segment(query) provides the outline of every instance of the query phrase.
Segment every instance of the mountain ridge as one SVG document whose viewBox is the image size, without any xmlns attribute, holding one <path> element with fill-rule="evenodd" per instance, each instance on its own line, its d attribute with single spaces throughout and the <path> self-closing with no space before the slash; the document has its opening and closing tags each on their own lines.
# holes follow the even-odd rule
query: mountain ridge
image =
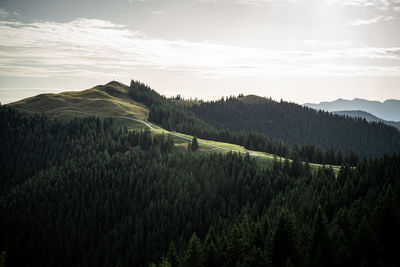
<svg viewBox="0 0 400 267">
<path fill-rule="evenodd" d="M 333 101 L 323 101 L 317 104 L 311 103 L 305 103 L 304 106 L 310 107 L 315 109 L 329 111 L 327 112 L 342 111 L 348 111 L 361 110 L 372 114 L 377 117 L 381 118 L 386 121 L 393 121 L 397 122 L 400 121 L 400 100 L 392 99 L 388 99 L 382 102 L 378 101 L 372 101 L 360 98 L 355 98 L 352 100 L 348 100 L 340 98 Z"/>
<path fill-rule="evenodd" d="M 217 101 L 198 101 L 192 103 L 183 99 L 166 98 L 148 86 L 138 81 L 132 81 L 129 86 L 114 81 L 79 92 L 66 92 L 58 94 L 46 94 L 21 100 L 7 105 L 35 112 L 46 111 L 47 114 L 62 118 L 66 116 L 64 110 L 77 110 L 93 114 L 98 114 L 106 116 L 128 116 L 152 122 L 167 130 L 191 135 L 199 138 L 230 143 L 243 146 L 247 149 L 261 151 L 285 157 L 289 154 L 291 146 L 298 144 L 302 150 L 298 152 L 301 157 L 306 158 L 311 162 L 324 163 L 328 156 L 330 162 L 336 162 L 333 150 L 350 155 L 353 151 L 363 157 L 377 156 L 400 151 L 400 137 L 397 130 L 385 125 L 374 125 L 359 119 L 342 118 L 326 112 L 316 111 L 308 107 L 283 101 L 278 102 L 268 98 L 252 95 L 222 98 Z M 372 146 L 370 140 L 375 140 Z M 50 109 L 53 114 L 49 114 Z"/>
</svg>

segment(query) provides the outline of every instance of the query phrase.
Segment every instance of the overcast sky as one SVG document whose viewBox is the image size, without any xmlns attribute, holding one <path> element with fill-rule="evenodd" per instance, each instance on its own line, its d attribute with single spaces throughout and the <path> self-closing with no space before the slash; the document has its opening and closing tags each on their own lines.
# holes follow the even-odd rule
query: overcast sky
<svg viewBox="0 0 400 267">
<path fill-rule="evenodd" d="M 40 93 L 87 89 L 114 79 L 129 84 L 130 79 L 140 80 L 160 92 L 168 96 L 180 94 L 186 97 L 198 97 L 204 99 L 214 99 L 233 94 L 254 94 L 301 103 L 327 101 L 339 98 L 352 99 L 357 97 L 373 100 L 400 99 L 400 0 L 67 0 L 0 0 L 0 102 L 3 104 Z"/>
</svg>

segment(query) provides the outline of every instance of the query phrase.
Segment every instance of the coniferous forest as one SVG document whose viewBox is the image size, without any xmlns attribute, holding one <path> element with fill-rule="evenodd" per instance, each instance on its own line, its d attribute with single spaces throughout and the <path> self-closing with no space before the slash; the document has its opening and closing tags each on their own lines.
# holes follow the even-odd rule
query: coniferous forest
<svg viewBox="0 0 400 267">
<path fill-rule="evenodd" d="M 260 102 L 249 103 L 242 101 L 243 96 L 224 98 L 218 101 L 205 102 L 201 101 L 184 101 L 179 97 L 168 99 L 140 82 L 132 81 L 130 87 L 130 94 L 132 98 L 145 104 L 150 108 L 149 120 L 160 125 L 165 129 L 194 135 L 201 138 L 237 144 L 243 146 L 248 149 L 266 152 L 280 156 L 292 158 L 299 156 L 302 160 L 316 163 L 341 165 L 345 162 L 355 167 L 359 157 L 373 157 L 400 152 L 400 133 L 396 128 L 380 123 L 370 123 L 363 119 L 357 119 L 335 115 L 322 111 L 318 111 L 292 103 L 282 102 L 276 102 L 269 99 L 264 99 Z"/>
<path fill-rule="evenodd" d="M 172 114 L 162 122 L 172 129 L 188 129 L 200 137 L 204 134 L 233 138 L 252 134 L 264 140 L 264 146 L 282 146 L 292 153 L 292 161 L 274 161 L 273 166 L 267 167 L 247 154 L 225 153 L 201 153 L 177 150 L 171 137 L 166 135 L 155 135 L 148 131 L 129 131 L 110 118 L 102 119 L 91 117 L 63 122 L 40 115 L 27 116 L 11 108 L 0 106 L 0 174 L 0 239 L 1 263 L 6 266 L 299 266 L 399 266 L 400 214 L 399 204 L 400 180 L 400 156 L 375 150 L 375 158 L 364 158 L 372 152 L 366 150 L 357 161 L 349 162 L 342 160 L 340 172 L 336 174 L 331 167 L 322 167 L 316 170 L 303 161 L 306 146 L 297 146 L 269 137 L 259 129 L 259 134 L 242 132 L 225 122 L 223 118 L 202 119 L 202 105 L 183 107 L 171 103 L 151 90 L 132 90 L 132 95 L 151 107 L 150 119 L 157 121 L 159 114 Z M 380 131 L 386 126 L 351 119 L 354 124 L 369 128 Z M 216 102 L 223 107 L 234 105 L 237 99 Z M 316 117 L 324 118 L 329 115 L 314 113 Z M 392 140 L 388 129 L 385 141 Z M 189 129 L 191 123 L 202 127 Z M 337 161 L 339 150 L 331 160 Z M 252 147 L 256 145 L 251 138 Z"/>
</svg>

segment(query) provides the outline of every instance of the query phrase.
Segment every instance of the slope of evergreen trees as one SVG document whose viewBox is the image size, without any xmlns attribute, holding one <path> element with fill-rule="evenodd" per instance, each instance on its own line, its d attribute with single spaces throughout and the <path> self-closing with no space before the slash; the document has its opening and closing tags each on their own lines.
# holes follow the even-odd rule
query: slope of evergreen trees
<svg viewBox="0 0 400 267">
<path fill-rule="evenodd" d="M 11 109 L 0 106 L 0 171 L 1 175 L 0 200 L 0 251 L 5 251 L 6 266 L 147 266 L 151 263 L 163 266 L 398 266 L 397 245 L 400 235 L 399 193 L 400 189 L 400 157 L 395 155 L 377 159 L 361 160 L 355 169 L 345 165 L 336 177 L 331 167 L 312 172 L 308 163 L 302 164 L 297 157 L 292 161 L 275 161 L 272 168 L 265 168 L 248 155 L 244 156 L 233 153 L 223 154 L 201 154 L 175 151 L 172 138 L 162 135 L 152 136 L 149 131 L 131 132 L 117 126 L 112 119 L 101 120 L 93 117 L 62 123 L 41 116 L 25 117 Z"/>
<path fill-rule="evenodd" d="M 150 107 L 149 120 L 159 124 L 166 129 L 179 131 L 200 137 L 242 145 L 249 149 L 253 149 L 287 157 L 289 149 L 295 144 L 305 147 L 299 151 L 302 159 L 317 163 L 341 164 L 344 156 L 349 164 L 357 161 L 356 154 L 362 157 L 379 157 L 385 154 L 400 153 L 400 132 L 393 127 L 380 123 L 369 123 L 365 119 L 345 117 L 331 114 L 323 111 L 318 111 L 292 103 L 269 100 L 252 102 L 240 101 L 244 96 L 223 98 L 217 101 L 206 102 L 202 101 L 194 102 L 180 100 L 166 99 L 148 87 L 138 82 L 132 81 L 130 89 L 132 97 L 136 100 L 143 102 Z M 331 151 L 335 149 L 333 157 Z"/>
<path fill-rule="evenodd" d="M 265 101 L 252 104 L 247 104 L 239 98 L 232 97 L 218 101 L 203 102 L 198 105 L 193 105 L 191 111 L 199 118 L 213 126 L 219 128 L 227 128 L 233 131 L 241 131 L 251 129 L 256 132 L 264 134 L 272 138 L 281 139 L 290 145 L 297 144 L 302 144 L 313 145 L 327 149 L 332 148 L 346 152 L 354 151 L 362 157 L 379 156 L 386 154 L 398 153 L 400 150 L 400 132 L 393 127 L 380 123 L 369 123 L 365 119 L 344 117 L 327 113 L 329 112 L 318 111 L 292 103 L 285 102 Z"/>
</svg>

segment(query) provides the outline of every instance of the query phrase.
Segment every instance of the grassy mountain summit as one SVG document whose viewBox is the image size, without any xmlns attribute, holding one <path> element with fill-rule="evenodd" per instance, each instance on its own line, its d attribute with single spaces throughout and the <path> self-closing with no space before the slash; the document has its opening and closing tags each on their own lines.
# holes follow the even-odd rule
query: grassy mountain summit
<svg viewBox="0 0 400 267">
<path fill-rule="evenodd" d="M 272 100 L 268 98 L 262 97 L 255 95 L 250 94 L 245 96 L 239 97 L 239 101 L 240 101 L 247 104 L 259 104 L 271 102 Z"/>
<path fill-rule="evenodd" d="M 99 85 L 87 90 L 66 92 L 55 94 L 42 94 L 15 102 L 7 105 L 11 107 L 14 107 L 36 112 L 47 111 L 51 111 L 49 115 L 60 116 L 60 112 L 67 110 L 75 110 L 93 114 L 112 115 L 119 115 L 130 116 L 141 119 L 147 119 L 149 111 L 146 106 L 135 101 L 129 96 L 129 87 L 119 82 L 113 81 L 103 85 Z"/>
</svg>

